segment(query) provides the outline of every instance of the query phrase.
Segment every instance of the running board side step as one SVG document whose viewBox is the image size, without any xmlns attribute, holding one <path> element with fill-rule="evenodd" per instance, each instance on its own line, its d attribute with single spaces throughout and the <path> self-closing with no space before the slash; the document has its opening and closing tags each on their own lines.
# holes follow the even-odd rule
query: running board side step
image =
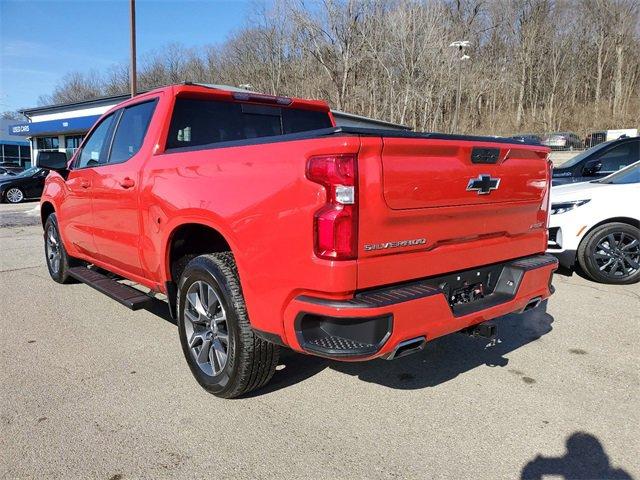
<svg viewBox="0 0 640 480">
<path fill-rule="evenodd" d="M 132 287 L 122 284 L 111 278 L 95 270 L 90 269 L 86 267 L 75 267 L 69 269 L 69 275 L 117 301 L 131 310 L 138 310 L 150 305 L 153 299 L 148 295 Z"/>
</svg>

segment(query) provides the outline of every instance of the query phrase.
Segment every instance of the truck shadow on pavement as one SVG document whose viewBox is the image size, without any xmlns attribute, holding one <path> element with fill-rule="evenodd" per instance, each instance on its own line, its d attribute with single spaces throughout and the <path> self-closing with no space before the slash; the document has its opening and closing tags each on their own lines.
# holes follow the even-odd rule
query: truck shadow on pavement
<svg viewBox="0 0 640 480">
<path fill-rule="evenodd" d="M 143 309 L 147 311 L 172 324 L 177 327 L 177 321 L 171 317 L 166 301 L 161 300 L 157 298 L 152 298 L 150 303 Z"/>
<path fill-rule="evenodd" d="M 496 320 L 497 330 L 497 341 L 493 345 L 486 339 L 474 338 L 461 334 L 452 334 L 429 342 L 422 352 L 392 361 L 380 360 L 352 363 L 332 361 L 316 357 L 298 354 L 289 350 L 282 351 L 280 365 L 284 367 L 275 373 L 273 380 L 266 387 L 248 396 L 260 396 L 303 381 L 328 367 L 336 371 L 358 377 L 361 380 L 396 389 L 418 389 L 437 386 L 481 365 L 492 367 L 506 367 L 509 361 L 505 355 L 525 345 L 538 339 L 552 330 L 553 317 L 546 312 L 547 304 L 545 300 L 540 306 L 521 315 L 511 314 Z M 517 370 L 512 371 L 526 383 L 535 383 L 534 379 Z"/>
<path fill-rule="evenodd" d="M 613 468 L 601 442 L 593 435 L 583 432 L 575 432 L 566 439 L 566 453 L 560 457 L 546 457 L 539 455 L 524 466 L 521 473 L 521 480 L 538 480 L 550 476 L 562 478 L 566 480 L 573 479 L 600 479 L 623 480 L 632 480 L 632 476 L 622 469 Z"/>
</svg>

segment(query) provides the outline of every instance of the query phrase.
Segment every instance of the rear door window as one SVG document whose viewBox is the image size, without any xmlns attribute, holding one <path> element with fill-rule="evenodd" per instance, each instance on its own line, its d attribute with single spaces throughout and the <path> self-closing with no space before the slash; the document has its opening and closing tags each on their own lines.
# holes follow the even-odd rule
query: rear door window
<svg viewBox="0 0 640 480">
<path fill-rule="evenodd" d="M 305 110 L 254 104 L 200 99 L 178 98 L 176 101 L 169 131 L 166 149 L 170 149 L 252 139 L 256 138 L 280 135 L 332 127 L 328 112 Z"/>
<path fill-rule="evenodd" d="M 125 162 L 138 152 L 142 145 L 147 129 L 152 117 L 157 101 L 158 100 L 154 100 L 127 107 L 124 110 L 117 125 L 111 148 L 109 163 L 120 163 Z"/>
</svg>

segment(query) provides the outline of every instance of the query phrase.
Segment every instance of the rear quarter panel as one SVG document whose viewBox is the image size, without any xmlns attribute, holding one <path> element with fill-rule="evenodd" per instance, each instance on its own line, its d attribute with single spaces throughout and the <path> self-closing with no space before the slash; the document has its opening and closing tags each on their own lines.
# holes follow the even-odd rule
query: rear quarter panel
<svg viewBox="0 0 640 480">
<path fill-rule="evenodd" d="M 184 224 L 199 223 L 218 230 L 229 242 L 237 263 L 242 287 L 252 325 L 261 330 L 282 334 L 282 321 L 285 305 L 299 293 L 319 291 L 342 298 L 356 288 L 356 261 L 334 262 L 316 259 L 313 252 L 313 215 L 325 202 L 324 188 L 305 179 L 306 158 L 319 153 L 357 153 L 360 140 L 356 137 L 337 137 L 324 139 L 305 140 L 158 154 L 151 158 L 145 169 L 141 195 L 143 235 L 142 240 L 142 266 L 158 283 L 170 278 L 167 246 L 175 229 Z"/>
</svg>

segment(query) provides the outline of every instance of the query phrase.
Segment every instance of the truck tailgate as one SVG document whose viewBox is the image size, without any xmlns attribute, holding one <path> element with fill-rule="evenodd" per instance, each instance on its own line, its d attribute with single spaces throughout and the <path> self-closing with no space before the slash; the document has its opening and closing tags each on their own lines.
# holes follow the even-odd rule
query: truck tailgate
<svg viewBox="0 0 640 480">
<path fill-rule="evenodd" d="M 383 136 L 377 139 L 362 137 L 360 155 L 360 201 L 359 242 L 361 249 L 358 265 L 358 288 L 366 288 L 467 269 L 542 252 L 546 249 L 546 229 L 549 171 L 547 160 L 548 148 L 505 143 L 422 138 L 400 138 Z"/>
<path fill-rule="evenodd" d="M 384 194 L 388 207 L 397 210 L 423 208 L 446 207 L 520 201 L 541 201 L 545 193 L 546 153 L 544 148 L 538 150 L 513 147 L 509 145 L 474 144 L 441 140 L 424 140 L 393 138 L 384 138 L 382 155 Z M 482 175 L 489 177 L 485 190 L 467 190 L 470 181 L 479 180 L 470 187 L 479 189 L 483 186 Z M 472 155 L 475 149 L 476 162 L 497 159 L 496 163 L 473 163 Z"/>
</svg>

